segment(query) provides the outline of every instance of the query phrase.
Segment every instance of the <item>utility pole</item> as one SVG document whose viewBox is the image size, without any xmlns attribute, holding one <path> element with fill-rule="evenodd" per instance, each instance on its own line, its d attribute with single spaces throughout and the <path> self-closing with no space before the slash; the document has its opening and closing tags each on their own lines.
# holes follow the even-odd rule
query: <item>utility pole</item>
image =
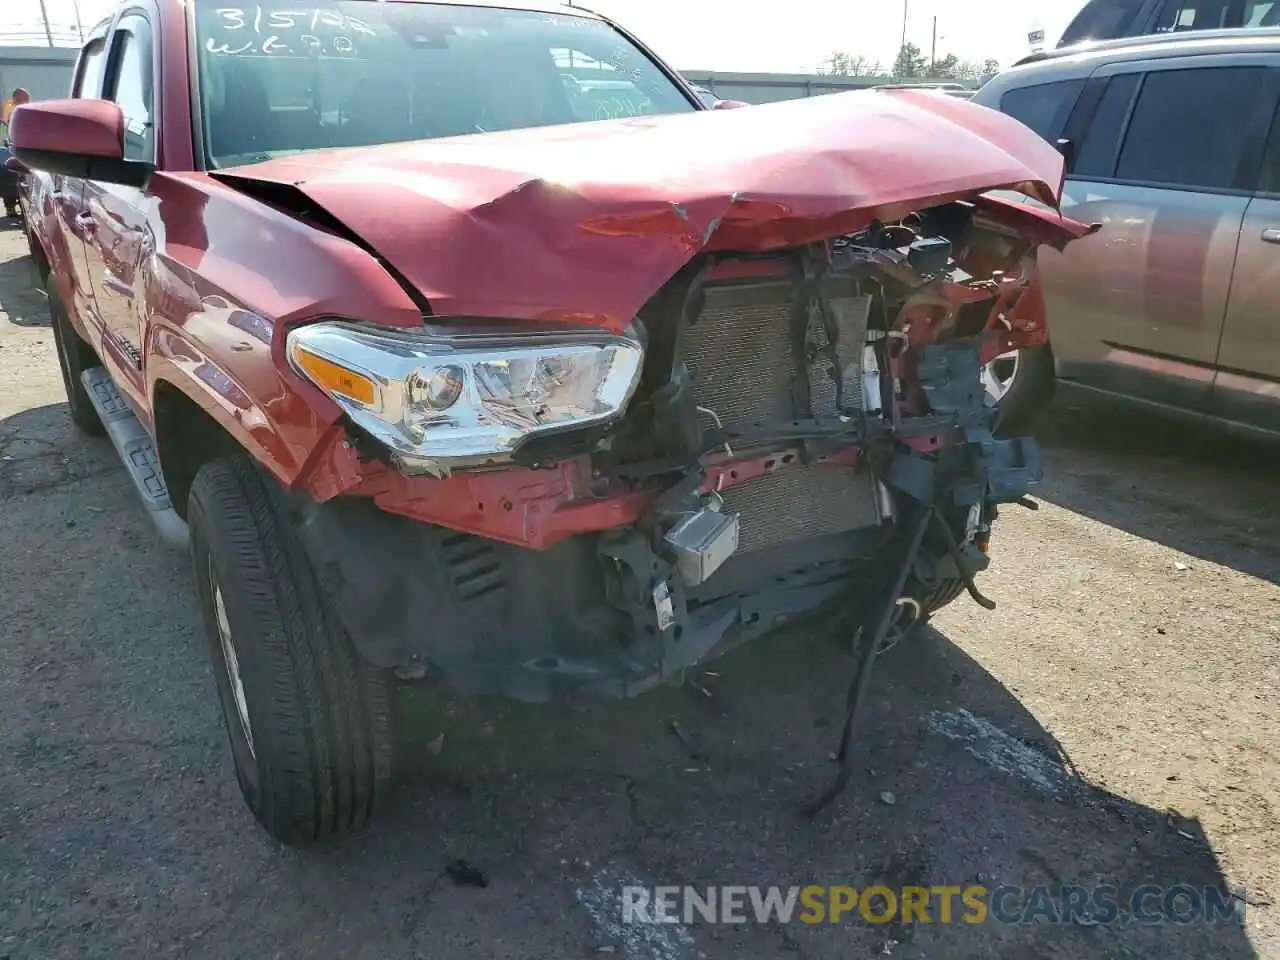
<svg viewBox="0 0 1280 960">
<path fill-rule="evenodd" d="M 83 45 L 84 39 L 83 25 L 82 23 L 80 10 L 78 0 L 72 0 L 74 14 L 76 19 L 77 30 L 80 41 Z"/>
<path fill-rule="evenodd" d="M 902 37 L 900 49 L 905 48 L 907 40 L 908 11 L 909 5 L 909 0 L 903 0 L 903 16 Z"/>
<path fill-rule="evenodd" d="M 934 16 L 932 23 L 932 39 L 930 65 L 931 71 L 936 65 L 937 33 L 937 16 Z"/>
<path fill-rule="evenodd" d="M 52 48 L 54 44 L 48 17 L 45 0 L 40 0 L 40 7 L 47 40 L 48 46 Z"/>
</svg>

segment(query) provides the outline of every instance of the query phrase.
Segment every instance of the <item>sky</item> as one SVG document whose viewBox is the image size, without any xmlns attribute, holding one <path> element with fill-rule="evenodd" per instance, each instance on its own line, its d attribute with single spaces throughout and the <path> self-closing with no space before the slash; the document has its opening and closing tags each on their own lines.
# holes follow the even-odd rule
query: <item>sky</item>
<svg viewBox="0 0 1280 960">
<path fill-rule="evenodd" d="M 904 2 L 907 8 L 907 40 L 929 54 L 935 16 L 937 20 L 939 58 L 953 52 L 961 60 L 995 59 L 1005 66 L 1029 51 L 1027 32 L 1044 28 L 1051 45 L 1084 0 L 578 0 L 623 24 L 677 69 L 779 72 L 814 72 L 834 51 L 843 51 L 891 66 L 902 38 Z M 74 29 L 76 4 L 86 29 L 113 8 L 117 0 L 45 0 L 51 22 L 65 34 Z M 17 29 L 38 33 L 41 29 L 39 0 L 0 0 L 0 34 Z"/>
</svg>

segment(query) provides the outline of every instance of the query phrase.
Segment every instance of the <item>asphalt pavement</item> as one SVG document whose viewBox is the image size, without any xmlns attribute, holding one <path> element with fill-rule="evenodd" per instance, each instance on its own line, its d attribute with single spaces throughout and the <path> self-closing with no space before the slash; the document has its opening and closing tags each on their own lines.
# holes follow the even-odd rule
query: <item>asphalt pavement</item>
<svg viewBox="0 0 1280 960">
<path fill-rule="evenodd" d="M 46 312 L 18 231 L 0 231 L 0 959 L 25 958 L 492 958 L 802 958 L 1280 958 L 1280 459 L 1275 452 L 1117 407 L 1063 397 L 1041 431 L 1051 470 L 1035 512 L 1006 509 L 981 587 L 1000 604 L 992 614 L 961 598 L 924 638 L 884 655 L 856 750 L 857 774 L 849 793 L 813 822 L 798 812 L 828 781 L 851 657 L 818 626 L 793 629 L 737 651 L 680 687 L 578 711 L 410 691 L 400 707 L 408 778 L 382 817 L 361 836 L 313 850 L 286 850 L 268 840 L 239 800 L 185 557 L 161 546 L 107 441 L 77 436 L 67 414 Z M 623 925 L 619 907 L 624 885 L 924 886 L 1115 887 L 1122 904 L 1143 883 L 1236 891 L 1244 920 L 1138 923 L 1124 911 L 1110 924 L 1039 911 L 1036 922 L 865 922 Z"/>
</svg>

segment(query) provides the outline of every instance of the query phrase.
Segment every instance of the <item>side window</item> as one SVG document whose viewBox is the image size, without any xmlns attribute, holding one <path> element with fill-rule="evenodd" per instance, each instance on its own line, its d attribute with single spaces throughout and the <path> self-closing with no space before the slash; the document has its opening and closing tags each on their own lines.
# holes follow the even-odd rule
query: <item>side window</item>
<svg viewBox="0 0 1280 960">
<path fill-rule="evenodd" d="M 1277 22 L 1280 18 L 1280 4 L 1275 3 L 1275 0 L 1263 0 L 1262 3 L 1251 3 L 1244 11 L 1244 27 L 1275 27 Z"/>
<path fill-rule="evenodd" d="M 1262 2 L 1254 2 L 1249 4 L 1245 12 L 1245 28 L 1259 28 L 1274 27 L 1280 24 L 1280 3 L 1275 0 L 1262 0 Z"/>
<path fill-rule="evenodd" d="M 1243 27 L 1243 3 L 1239 0 L 1166 0 L 1157 17 L 1155 32 L 1169 32 Z"/>
<path fill-rule="evenodd" d="M 1273 117 L 1267 145 L 1264 154 L 1259 175 L 1257 191 L 1262 194 L 1273 196 L 1280 195 L 1280 107 Z"/>
<path fill-rule="evenodd" d="M 1186 187 L 1227 188 L 1234 186 L 1245 151 L 1256 133 L 1251 120 L 1268 71 L 1263 67 L 1225 67 L 1154 72 L 1145 76 L 1114 174 L 1119 179 Z"/>
<path fill-rule="evenodd" d="M 154 159 L 153 85 L 153 68 L 150 53 L 149 24 L 137 17 L 126 19 L 116 33 L 114 92 L 110 98 L 120 106 L 125 118 L 125 159 L 150 161 Z"/>
<path fill-rule="evenodd" d="M 95 99 L 101 97 L 102 81 L 106 63 L 106 39 L 100 38 L 90 42 L 84 49 L 71 93 L 72 97 Z"/>
<path fill-rule="evenodd" d="M 1000 110 L 1020 121 L 1050 143 L 1056 142 L 1085 83 L 1084 78 L 1035 85 L 1007 91 L 1000 100 Z"/>
<path fill-rule="evenodd" d="M 1057 46 L 1062 47 L 1089 40 L 1116 38 L 1129 35 L 1143 7 L 1143 0 L 1090 0 L 1062 34 Z"/>
<path fill-rule="evenodd" d="M 1075 162 L 1070 175 L 1078 177 L 1110 178 L 1114 176 L 1117 157 L 1130 109 L 1141 74 L 1122 74 L 1112 78 L 1099 101 L 1097 109 L 1077 147 Z"/>
</svg>

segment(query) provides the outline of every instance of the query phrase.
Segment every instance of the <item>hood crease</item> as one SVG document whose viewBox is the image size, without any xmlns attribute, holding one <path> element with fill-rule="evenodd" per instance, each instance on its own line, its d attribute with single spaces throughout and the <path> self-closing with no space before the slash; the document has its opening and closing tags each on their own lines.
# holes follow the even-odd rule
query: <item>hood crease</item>
<svg viewBox="0 0 1280 960">
<path fill-rule="evenodd" d="M 1088 231 L 1059 210 L 1064 164 L 1058 151 L 1016 120 L 983 106 L 924 91 L 868 91 L 828 95 L 736 110 L 584 123 L 438 140 L 301 154 L 217 172 L 214 177 L 288 186 L 326 211 L 416 289 L 437 316 L 590 323 L 621 331 L 663 284 L 703 251 L 767 252 L 857 232 L 875 220 L 890 222 L 919 209 L 999 190 L 1013 190 L 1057 212 L 1032 212 L 1034 242 L 1060 246 Z"/>
</svg>

